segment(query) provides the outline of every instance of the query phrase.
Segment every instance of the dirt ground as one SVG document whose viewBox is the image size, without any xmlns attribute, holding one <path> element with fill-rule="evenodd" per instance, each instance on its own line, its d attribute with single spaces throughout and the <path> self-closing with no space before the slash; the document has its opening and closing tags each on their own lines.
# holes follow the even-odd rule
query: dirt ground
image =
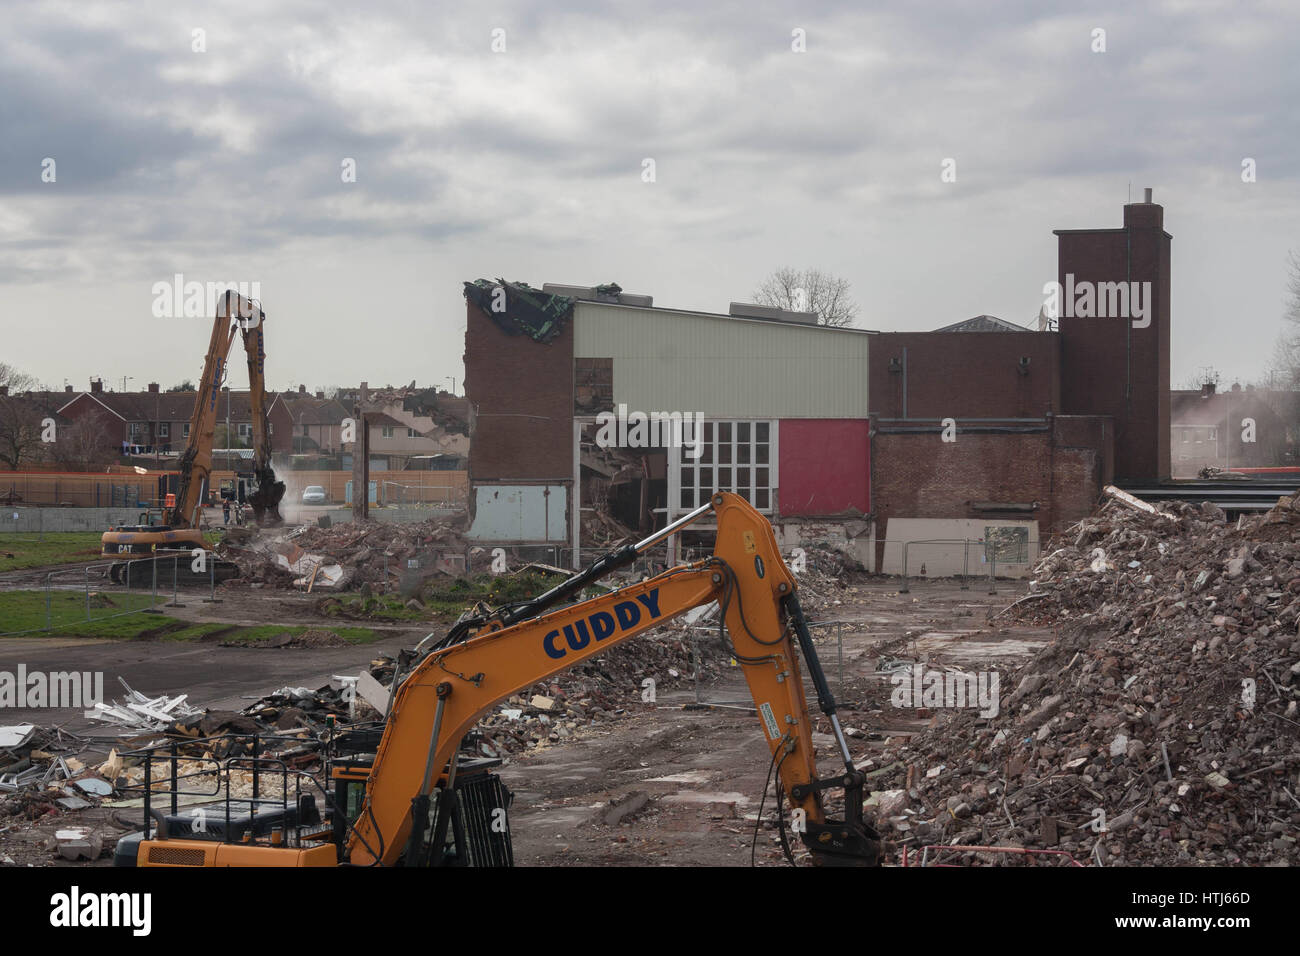
<svg viewBox="0 0 1300 956">
<path fill-rule="evenodd" d="M 579 731 L 572 738 L 511 758 L 500 774 L 515 796 L 510 816 L 517 865 L 749 865 L 756 815 L 770 758 L 739 669 L 724 668 L 724 677 L 712 686 L 660 694 L 654 705 L 640 701 L 640 687 L 629 687 L 627 713 L 622 718 Z M 889 683 L 876 669 L 881 654 L 1007 671 L 1051 638 L 1045 631 L 989 625 L 987 615 L 1023 594 L 1023 585 L 1000 580 L 996 596 L 981 581 L 964 590 L 954 581 L 913 581 L 911 593 L 899 594 L 897 580 L 873 579 L 839 595 L 842 600 L 814 618 L 843 625 L 816 628 L 820 658 L 841 706 L 841 723 L 851 731 L 850 750 L 859 765 L 879 751 L 886 737 L 915 732 L 927 723 L 889 706 Z M 387 626 L 392 635 L 365 646 L 268 650 L 220 646 L 219 642 L 120 641 L 19 638 L 0 641 L 0 668 L 104 670 L 106 698 L 116 696 L 118 674 L 146 694 L 188 694 L 193 705 L 236 710 L 283 685 L 319 687 L 336 673 L 352 673 L 377 655 L 415 644 L 428 628 Z M 221 605 L 204 604 L 195 597 L 167 613 L 189 620 L 297 624 L 325 622 L 312 612 L 312 597 L 278 591 L 223 588 Z M 41 866 L 53 862 L 41 843 L 57 827 L 84 822 L 103 826 L 112 843 L 120 832 L 102 809 L 0 832 L 0 856 Z M 85 733 L 91 725 L 79 712 L 5 712 L 5 724 L 29 721 Z M 610 803 L 640 793 L 649 795 L 647 806 L 612 827 L 603 820 Z M 755 857 L 760 865 L 783 865 L 775 829 L 762 828 Z M 814 738 L 824 774 L 837 769 L 827 720 L 821 718 Z M 771 821 L 771 792 L 763 816 Z"/>
<path fill-rule="evenodd" d="M 510 821 L 517 865 L 659 865 L 724 866 L 749 865 L 757 813 L 770 760 L 765 740 L 739 671 L 700 693 L 704 700 L 730 704 L 695 710 L 693 692 L 660 695 L 655 705 L 632 704 L 627 718 L 513 760 L 500 774 L 515 795 Z M 878 753 L 886 738 L 917 732 L 929 718 L 908 719 L 889 704 L 890 684 L 875 671 L 880 654 L 1007 671 L 1051 639 L 1047 631 L 990 625 L 985 618 L 1025 592 L 1021 584 L 999 581 L 997 595 L 989 595 L 986 581 L 963 591 L 955 582 L 912 581 L 911 594 L 898 594 L 896 582 L 877 580 L 854 589 L 851 598 L 818 620 L 844 620 L 842 681 L 834 628 L 817 628 L 819 655 L 840 706 L 841 725 L 862 735 L 849 737 L 850 752 L 858 766 Z M 772 815 L 772 794 L 769 790 L 755 854 L 758 865 L 785 865 Z M 603 821 L 612 800 L 619 803 L 640 791 L 650 796 L 646 807 L 612 827 Z M 838 769 L 828 720 L 820 718 L 814 738 L 824 775 Z M 806 692 L 815 711 L 815 696 L 806 682 Z"/>
</svg>

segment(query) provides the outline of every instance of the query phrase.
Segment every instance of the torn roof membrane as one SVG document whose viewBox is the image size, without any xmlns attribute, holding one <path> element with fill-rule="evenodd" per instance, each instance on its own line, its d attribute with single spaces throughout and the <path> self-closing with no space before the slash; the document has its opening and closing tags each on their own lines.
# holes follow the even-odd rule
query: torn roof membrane
<svg viewBox="0 0 1300 956">
<path fill-rule="evenodd" d="M 525 283 L 509 282 L 503 279 L 492 280 L 481 279 L 464 283 L 464 295 L 509 335 L 525 334 L 539 343 L 548 343 L 560 334 L 572 314 L 575 300 L 570 297 L 550 294 L 533 288 Z M 504 290 L 504 311 L 501 296 L 500 290 Z"/>
</svg>

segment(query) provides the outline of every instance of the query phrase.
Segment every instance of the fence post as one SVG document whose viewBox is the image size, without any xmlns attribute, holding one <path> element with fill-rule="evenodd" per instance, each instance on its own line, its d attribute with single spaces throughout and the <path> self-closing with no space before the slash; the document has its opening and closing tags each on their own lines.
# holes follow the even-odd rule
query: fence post
<svg viewBox="0 0 1300 956">
<path fill-rule="evenodd" d="M 899 592 L 904 594 L 909 593 L 908 580 L 907 574 L 908 570 L 908 546 L 910 542 L 902 542 L 903 549 L 902 564 L 902 585 Z"/>
<path fill-rule="evenodd" d="M 969 590 L 969 549 L 970 539 L 963 539 L 963 566 L 961 590 Z"/>
<path fill-rule="evenodd" d="M 218 603 L 218 599 L 215 598 L 215 572 L 216 556 L 214 552 L 206 551 L 210 574 L 210 595 L 208 599 L 204 599 L 203 603 Z"/>
<path fill-rule="evenodd" d="M 151 600 L 149 605 L 142 613 L 159 614 L 164 613 L 157 609 L 157 559 L 156 554 L 150 558 L 152 573 Z"/>
<path fill-rule="evenodd" d="M 51 627 L 52 573 L 47 573 L 46 580 L 46 625 L 45 629 L 48 633 L 51 629 Z"/>
<path fill-rule="evenodd" d="M 837 650 L 839 675 L 838 680 L 839 685 L 838 690 L 842 698 L 844 691 L 844 667 L 843 644 L 843 620 L 837 623 Z"/>
<path fill-rule="evenodd" d="M 184 607 L 178 601 L 178 569 L 179 555 L 174 555 L 173 560 L 173 595 L 172 602 L 166 606 L 175 608 Z"/>
<path fill-rule="evenodd" d="M 89 623 L 91 619 L 90 612 L 90 596 L 89 592 L 90 576 L 90 569 L 88 566 L 85 570 L 85 591 L 86 619 Z"/>
<path fill-rule="evenodd" d="M 694 660 L 694 678 L 695 702 L 697 705 L 702 703 L 700 683 L 701 675 L 701 663 L 697 632 L 692 625 L 691 631 L 692 653 Z"/>
<path fill-rule="evenodd" d="M 990 570 L 989 577 L 989 595 L 996 594 L 995 580 L 996 570 L 996 544 L 994 549 L 988 553 L 988 557 Z"/>
</svg>

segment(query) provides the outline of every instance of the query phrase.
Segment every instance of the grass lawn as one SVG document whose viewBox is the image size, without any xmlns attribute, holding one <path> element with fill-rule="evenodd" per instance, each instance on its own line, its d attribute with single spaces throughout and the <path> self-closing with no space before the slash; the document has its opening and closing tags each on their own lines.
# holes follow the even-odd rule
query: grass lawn
<svg viewBox="0 0 1300 956">
<path fill-rule="evenodd" d="M 370 619 L 399 622 L 406 621 L 427 620 L 430 614 L 425 610 L 415 610 L 408 608 L 400 597 L 388 595 L 377 595 L 366 598 L 356 594 L 344 594 L 325 598 L 318 605 L 318 611 L 328 616 L 356 619 Z"/>
<path fill-rule="evenodd" d="M 286 634 L 297 636 L 306 631 L 328 631 L 353 644 L 369 644 L 379 639 L 383 633 L 366 628 L 313 625 L 305 626 L 290 626 L 264 625 L 256 627 L 239 627 L 221 636 L 222 642 L 236 642 L 242 644 L 255 644 Z M 170 634 L 167 639 L 173 639 Z"/>
<path fill-rule="evenodd" d="M 314 625 L 291 626 L 265 625 L 246 627 L 213 622 L 193 624 L 152 614 L 122 612 L 142 610 L 150 605 L 150 595 L 130 593 L 91 593 L 91 622 L 86 622 L 85 593 L 51 591 L 50 632 L 42 631 L 46 623 L 46 595 L 44 591 L 0 591 L 0 637 L 16 631 L 35 631 L 24 636 L 47 636 L 131 639 L 146 635 L 171 641 L 191 641 L 213 636 L 224 642 L 256 643 L 287 633 L 296 636 L 305 631 L 327 629 L 352 644 L 368 644 L 381 638 L 382 633 L 363 627 L 341 627 Z M 159 595 L 158 604 L 164 604 L 171 598 Z"/>
<path fill-rule="evenodd" d="M 159 617 L 155 615 L 122 613 L 150 607 L 151 596 L 147 594 L 91 592 L 89 623 L 87 620 L 85 592 L 65 591 L 50 591 L 50 636 L 133 637 L 142 632 L 159 626 Z M 44 628 L 47 621 L 46 592 L 42 590 L 0 592 L 0 634 Z M 171 598 L 159 595 L 158 604 L 164 603 Z"/>
<path fill-rule="evenodd" d="M 82 561 L 94 562 L 101 560 L 101 532 L 46 532 L 38 536 L 34 533 L 0 534 L 0 572 Z"/>
</svg>

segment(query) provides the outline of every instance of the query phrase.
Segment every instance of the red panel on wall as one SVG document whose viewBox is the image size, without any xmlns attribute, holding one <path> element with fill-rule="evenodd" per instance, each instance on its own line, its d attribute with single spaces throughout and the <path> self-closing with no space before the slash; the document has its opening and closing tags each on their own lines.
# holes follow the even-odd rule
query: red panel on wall
<svg viewBox="0 0 1300 956">
<path fill-rule="evenodd" d="M 869 421 L 865 419 L 782 419 L 779 425 L 779 511 L 782 516 L 830 515 L 853 511 L 865 514 L 871 511 L 869 458 L 870 452 Z"/>
</svg>

